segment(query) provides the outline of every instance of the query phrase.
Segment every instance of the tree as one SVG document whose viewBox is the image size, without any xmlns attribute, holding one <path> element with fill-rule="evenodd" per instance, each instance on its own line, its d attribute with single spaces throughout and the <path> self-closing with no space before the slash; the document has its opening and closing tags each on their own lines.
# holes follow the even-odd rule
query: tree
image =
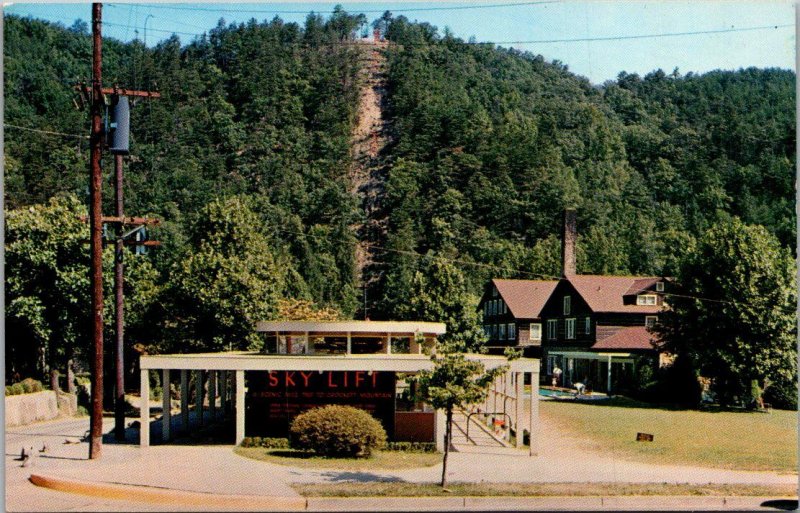
<svg viewBox="0 0 800 513">
<path fill-rule="evenodd" d="M 659 330 L 666 349 L 693 362 L 702 375 L 713 379 L 714 387 L 722 404 L 730 404 L 737 398 L 750 407 L 760 404 L 763 392 L 772 382 L 789 380 L 796 375 L 796 295 L 795 278 L 796 268 L 791 254 L 764 227 L 746 225 L 737 218 L 717 223 L 701 237 L 682 262 L 678 277 L 680 289 L 670 299 L 671 309 L 664 314 Z"/>
<path fill-rule="evenodd" d="M 470 405 L 482 402 L 486 397 L 490 385 L 496 378 L 507 370 L 508 366 L 501 366 L 486 370 L 480 361 L 469 359 L 462 353 L 446 352 L 432 355 L 433 369 L 421 371 L 410 380 L 417 383 L 417 399 L 425 402 L 437 410 L 444 410 L 446 418 L 445 445 L 441 483 L 442 488 L 446 486 L 447 461 L 452 440 L 452 421 L 453 411 L 457 408 L 465 408 Z"/>
<path fill-rule="evenodd" d="M 204 351 L 218 351 L 228 349 L 258 349 L 259 340 L 254 329 L 256 322 L 274 317 L 279 296 L 283 289 L 283 274 L 275 264 L 268 238 L 259 231 L 260 221 L 242 198 L 234 197 L 226 200 L 218 199 L 208 204 L 193 227 L 187 252 L 177 264 L 169 287 L 171 292 L 180 337 L 194 345 L 194 349 Z"/>
</svg>

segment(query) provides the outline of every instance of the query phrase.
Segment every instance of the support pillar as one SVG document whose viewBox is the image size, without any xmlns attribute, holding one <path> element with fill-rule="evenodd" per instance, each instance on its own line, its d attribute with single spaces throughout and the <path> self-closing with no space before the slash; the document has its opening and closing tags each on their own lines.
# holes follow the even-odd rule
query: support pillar
<svg viewBox="0 0 800 513">
<path fill-rule="evenodd" d="M 347 332 L 346 350 L 346 354 L 349 355 L 351 354 L 352 346 L 351 348 L 352 343 L 351 338 L 351 333 Z"/>
<path fill-rule="evenodd" d="M 522 410 L 523 390 L 524 392 L 522 373 L 517 372 L 513 374 L 514 378 L 515 397 L 514 416 L 514 423 L 516 435 L 516 447 L 520 449 L 523 445 L 523 438 L 524 438 L 522 422 Z"/>
<path fill-rule="evenodd" d="M 435 410 L 434 429 L 434 435 L 437 451 L 444 452 L 445 446 L 444 438 L 446 433 L 446 416 L 443 410 L 439 410 Z"/>
<path fill-rule="evenodd" d="M 385 338 L 385 354 L 391 354 L 391 335 L 389 332 Z"/>
<path fill-rule="evenodd" d="M 201 426 L 203 425 L 203 390 L 204 386 L 203 379 L 204 378 L 202 369 L 195 372 L 195 400 L 196 404 L 195 408 L 198 419 L 198 425 Z"/>
<path fill-rule="evenodd" d="M 243 370 L 236 370 L 236 386 L 236 432 L 235 445 L 240 445 L 245 436 L 245 378 Z"/>
<path fill-rule="evenodd" d="M 213 370 L 209 372 L 209 410 L 212 424 L 215 420 L 217 411 L 216 406 L 217 372 Z"/>
<path fill-rule="evenodd" d="M 224 419 L 226 417 L 227 409 L 227 389 L 228 385 L 227 381 L 228 377 L 227 371 L 222 370 L 224 371 L 220 371 L 220 408 Z"/>
<path fill-rule="evenodd" d="M 150 444 L 150 424 L 149 419 L 150 415 L 149 398 L 150 393 L 149 378 L 149 369 L 140 369 L 140 447 L 148 447 Z"/>
<path fill-rule="evenodd" d="M 170 373 L 170 369 L 163 369 L 162 372 L 162 443 L 167 443 L 170 439 L 171 415 Z"/>
<path fill-rule="evenodd" d="M 607 380 L 607 395 L 611 395 L 612 370 L 612 358 L 609 354 L 608 359 Z"/>
<path fill-rule="evenodd" d="M 189 432 L 189 409 L 188 405 L 189 393 L 189 388 L 188 371 L 184 369 L 180 373 L 181 379 L 181 421 L 183 432 Z"/>
<path fill-rule="evenodd" d="M 529 437 L 530 441 L 529 450 L 529 456 L 533 456 L 538 454 L 539 416 L 538 385 L 538 377 L 535 372 L 531 372 L 530 412 L 529 427 Z"/>
</svg>

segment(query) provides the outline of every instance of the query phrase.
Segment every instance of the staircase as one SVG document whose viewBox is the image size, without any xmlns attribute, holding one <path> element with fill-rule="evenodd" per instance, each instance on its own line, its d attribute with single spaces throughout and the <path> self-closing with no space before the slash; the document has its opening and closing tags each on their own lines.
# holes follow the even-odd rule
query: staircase
<svg viewBox="0 0 800 513">
<path fill-rule="evenodd" d="M 482 416 L 478 415 L 473 415 L 469 420 L 469 436 L 467 436 L 467 423 L 468 419 L 467 414 L 462 411 L 457 411 L 453 413 L 452 447 L 456 452 L 489 454 L 518 455 L 524 454 L 522 452 L 513 447 L 507 442 L 494 435 L 487 426 L 482 423 Z"/>
</svg>

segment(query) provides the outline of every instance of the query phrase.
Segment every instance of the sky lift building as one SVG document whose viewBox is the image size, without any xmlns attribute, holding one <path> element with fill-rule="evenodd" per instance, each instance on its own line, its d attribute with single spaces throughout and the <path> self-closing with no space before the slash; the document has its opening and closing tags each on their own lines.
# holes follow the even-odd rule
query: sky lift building
<svg viewBox="0 0 800 513">
<path fill-rule="evenodd" d="M 185 433 L 189 428 L 190 371 L 194 373 L 195 410 L 202 416 L 205 400 L 212 420 L 222 411 L 235 414 L 235 444 L 240 444 L 246 436 L 287 436 L 291 419 L 305 410 L 328 404 L 350 405 L 368 411 L 382 423 L 391 441 L 435 442 L 443 450 L 445 415 L 415 400 L 405 377 L 434 366 L 425 350 L 435 350 L 436 338 L 446 332 L 443 323 L 404 321 L 277 321 L 258 323 L 256 330 L 264 337 L 264 352 L 228 352 L 193 354 L 144 355 L 140 357 L 141 385 L 140 446 L 150 446 L 149 372 L 160 371 L 164 388 L 161 442 L 166 444 L 172 437 L 172 403 L 168 391 L 170 381 L 180 376 L 180 426 Z M 484 403 L 472 406 L 472 411 L 487 413 L 486 417 L 509 419 L 507 433 L 528 431 L 530 442 L 529 454 L 535 454 L 538 437 L 538 405 L 539 359 L 521 358 L 509 362 L 504 356 L 471 354 L 467 358 L 481 361 L 487 369 L 509 364 L 508 370 L 494 382 Z M 523 445 L 523 435 L 516 437 L 517 448 Z M 524 392 L 525 382 L 531 383 L 529 395 Z"/>
</svg>

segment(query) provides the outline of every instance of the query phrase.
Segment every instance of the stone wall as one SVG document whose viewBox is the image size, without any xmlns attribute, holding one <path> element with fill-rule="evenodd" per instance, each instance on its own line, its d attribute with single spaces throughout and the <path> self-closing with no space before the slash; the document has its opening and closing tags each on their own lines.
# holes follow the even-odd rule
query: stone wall
<svg viewBox="0 0 800 513">
<path fill-rule="evenodd" d="M 77 414 L 77 399 L 75 395 L 50 391 L 10 396 L 5 396 L 5 411 L 6 419 L 5 423 L 7 427 L 29 424 L 35 422 L 54 419 L 60 415 L 66 415 L 71 416 Z"/>
</svg>

